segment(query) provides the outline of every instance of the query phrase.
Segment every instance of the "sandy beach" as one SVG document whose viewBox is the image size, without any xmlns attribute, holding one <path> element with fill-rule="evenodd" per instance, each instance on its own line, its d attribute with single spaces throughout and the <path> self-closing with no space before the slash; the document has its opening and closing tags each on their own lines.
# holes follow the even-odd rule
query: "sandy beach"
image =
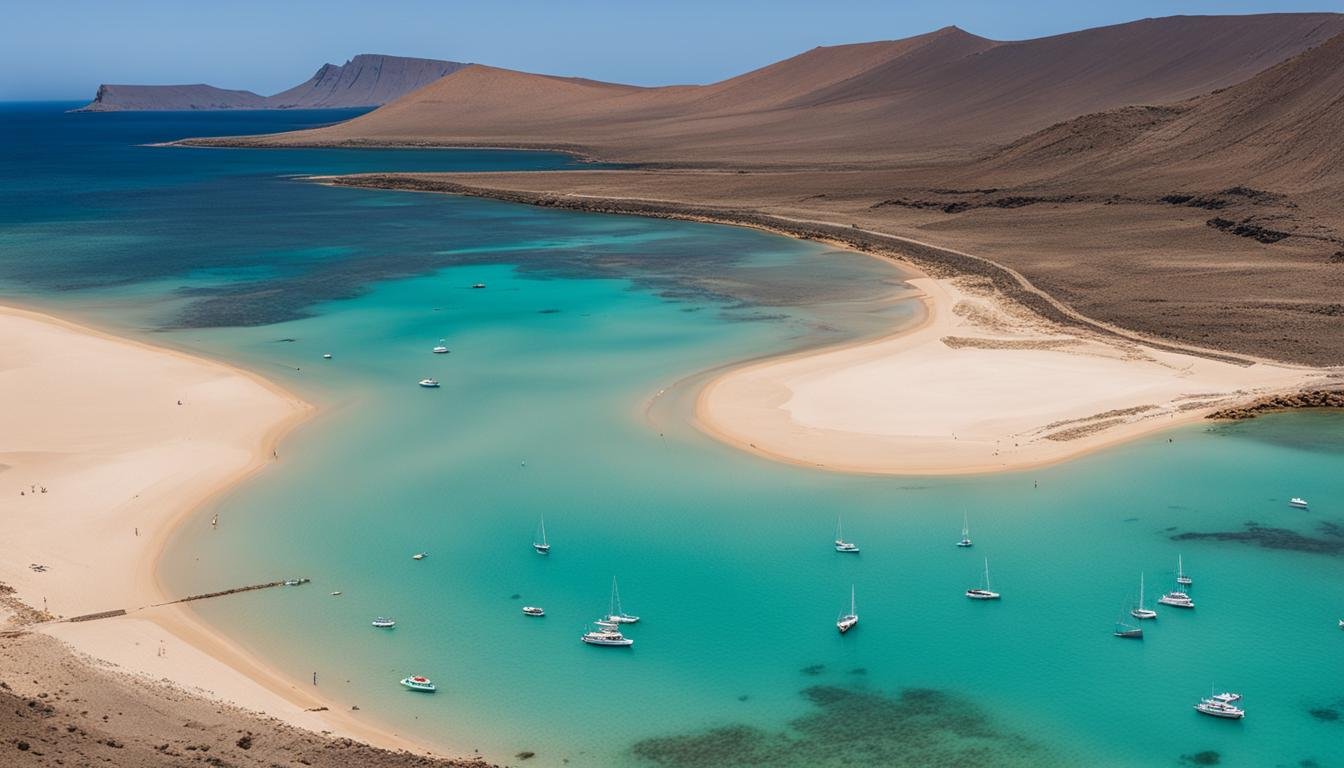
<svg viewBox="0 0 1344 768">
<path fill-rule="evenodd" d="M 155 560 L 176 525 L 214 495 L 278 462 L 277 442 L 313 412 L 312 406 L 257 376 L 220 363 L 108 335 L 35 312 L 0 307 L 0 475 L 0 545 L 7 554 L 0 564 L 0 582 L 14 588 L 13 598 L 48 615 L 32 628 L 63 641 L 79 653 L 143 679 L 161 681 L 314 731 L 361 739 L 377 746 L 424 751 L 420 745 L 325 707 L 321 698 L 274 672 L 201 623 L 187 607 L 157 604 L 166 600 L 155 577 Z M 58 619 L 116 609 L 128 610 L 125 616 L 69 624 Z"/>
<path fill-rule="evenodd" d="M 1014 470 L 1056 462 L 1158 430 L 1199 419 L 1221 407 L 1266 394 L 1301 390 L 1324 378 L 1318 369 L 1261 362 L 1244 364 L 1160 349 L 1055 324 L 1006 304 L 976 280 L 923 278 L 909 281 L 923 293 L 924 321 L 881 340 L 787 356 L 734 369 L 707 384 L 696 402 L 696 419 L 703 430 L 741 448 L 781 460 L 839 471 L 900 474 L 958 474 Z"/>
</svg>

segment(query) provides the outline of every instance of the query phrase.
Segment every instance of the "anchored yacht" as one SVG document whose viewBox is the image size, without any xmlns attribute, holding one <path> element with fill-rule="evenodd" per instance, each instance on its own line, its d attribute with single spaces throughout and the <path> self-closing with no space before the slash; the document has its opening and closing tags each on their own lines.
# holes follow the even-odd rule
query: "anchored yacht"
<svg viewBox="0 0 1344 768">
<path fill-rule="evenodd" d="M 854 588 L 852 584 L 851 589 L 851 604 L 849 613 L 841 616 L 836 623 L 837 628 L 840 634 L 844 634 L 857 625 L 859 618 L 856 612 Z"/>
<path fill-rule="evenodd" d="M 590 645 L 628 647 L 633 645 L 633 640 L 624 636 L 618 629 L 603 626 L 598 629 L 585 633 L 581 638 L 582 642 Z"/>
<path fill-rule="evenodd" d="M 1144 604 L 1145 593 L 1144 582 L 1144 577 L 1141 572 L 1141 580 L 1138 605 L 1130 611 L 1130 615 L 1137 619 L 1146 620 L 1157 618 L 1157 612 L 1151 609 L 1147 609 Z"/>
<path fill-rule="evenodd" d="M 402 685 L 411 690 L 415 691 L 432 693 L 436 691 L 436 687 L 434 683 L 426 677 L 420 676 L 409 676 L 399 681 Z"/>
<path fill-rule="evenodd" d="M 965 594 L 967 598 L 978 600 L 996 600 L 1001 598 L 1000 593 L 992 591 L 990 585 L 987 558 L 985 560 L 983 576 L 983 587 L 973 588 L 967 589 Z"/>
<path fill-rule="evenodd" d="M 840 517 L 837 515 L 837 521 L 836 536 L 834 544 L 836 551 L 846 553 L 858 553 L 860 550 L 856 543 L 846 541 L 843 537 Z"/>
<path fill-rule="evenodd" d="M 545 611 L 541 607 L 533 606 L 523 606 L 522 611 L 525 615 L 535 617 L 540 617 L 545 615 Z"/>
<path fill-rule="evenodd" d="M 1298 497 L 1293 497 L 1289 502 L 1289 506 L 1300 509 L 1308 509 L 1308 503 L 1305 499 Z"/>
<path fill-rule="evenodd" d="M 376 617 L 371 623 L 373 627 L 380 628 L 392 628 L 396 626 L 396 621 L 390 618 L 384 617 Z"/>
<path fill-rule="evenodd" d="M 418 382 L 419 386 L 425 388 L 439 388 L 440 384 L 438 380 L 433 378 L 424 378 Z"/>
</svg>

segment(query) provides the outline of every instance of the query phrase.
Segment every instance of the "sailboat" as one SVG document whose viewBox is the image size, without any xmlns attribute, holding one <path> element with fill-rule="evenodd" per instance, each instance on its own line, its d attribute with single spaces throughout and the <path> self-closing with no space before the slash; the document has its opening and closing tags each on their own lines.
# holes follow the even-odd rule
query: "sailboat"
<svg viewBox="0 0 1344 768">
<path fill-rule="evenodd" d="M 841 519 L 837 515 L 837 523 L 835 543 L 835 551 L 846 553 L 857 553 L 860 551 L 857 544 L 844 540 L 842 532 Z"/>
<path fill-rule="evenodd" d="M 624 612 L 621 606 L 617 582 L 615 577 L 613 577 L 612 590 L 611 609 L 605 620 L 618 624 L 631 624 L 636 623 L 640 620 L 638 616 L 629 615 Z"/>
<path fill-rule="evenodd" d="M 841 616 L 836 623 L 837 628 L 840 634 L 844 634 L 857 625 L 859 619 L 856 611 L 854 586 L 851 584 L 851 604 L 849 613 Z"/>
<path fill-rule="evenodd" d="M 1117 618 L 1113 634 L 1116 637 L 1130 639 L 1143 639 L 1143 629 L 1136 624 L 1132 624 L 1125 621 L 1123 614 Z"/>
<path fill-rule="evenodd" d="M 544 522 L 544 516 L 542 516 L 540 522 L 540 541 L 534 541 L 532 546 L 537 553 L 543 555 L 548 555 L 550 550 L 550 546 L 547 540 L 546 532 Z"/>
<path fill-rule="evenodd" d="M 1158 603 L 1175 607 L 1190 609 L 1195 607 L 1194 602 L 1184 590 L 1183 585 L 1192 581 L 1184 575 L 1181 562 L 1178 556 L 1178 573 L 1175 588 L 1158 599 Z"/>
<path fill-rule="evenodd" d="M 1001 595 L 997 592 L 991 591 L 989 577 L 988 563 L 986 557 L 984 566 L 983 583 L 983 588 L 971 588 L 966 590 L 966 597 L 977 600 L 995 600 L 1000 599 Z"/>
<path fill-rule="evenodd" d="M 1192 585 L 1192 579 L 1184 573 L 1182 559 L 1180 555 L 1178 555 L 1178 574 L 1175 582 L 1180 585 L 1187 586 Z"/>
<path fill-rule="evenodd" d="M 438 344 L 432 349 L 432 353 L 437 354 L 445 354 L 450 352 L 449 348 L 447 347 L 444 339 L 440 339 Z"/>
<path fill-rule="evenodd" d="M 964 516 L 962 533 L 960 541 L 957 542 L 956 547 L 968 548 L 973 546 L 971 539 L 969 537 L 969 532 L 968 519 L 964 511 Z"/>
<path fill-rule="evenodd" d="M 1143 573 L 1141 573 L 1141 580 L 1138 604 L 1135 608 L 1130 611 L 1130 615 L 1137 619 L 1144 620 L 1157 618 L 1157 612 L 1144 606 L 1144 600 L 1145 590 Z"/>
</svg>

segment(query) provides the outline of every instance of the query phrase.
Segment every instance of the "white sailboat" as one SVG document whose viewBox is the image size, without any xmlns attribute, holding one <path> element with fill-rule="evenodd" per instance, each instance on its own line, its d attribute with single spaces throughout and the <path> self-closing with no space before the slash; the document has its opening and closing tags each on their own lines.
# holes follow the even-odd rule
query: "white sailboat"
<svg viewBox="0 0 1344 768">
<path fill-rule="evenodd" d="M 1190 584 L 1190 579 L 1184 575 L 1181 562 L 1178 556 L 1178 573 L 1175 588 L 1158 599 L 1159 604 L 1188 609 L 1193 609 L 1195 605 L 1191 597 L 1183 590 L 1183 584 Z"/>
<path fill-rule="evenodd" d="M 968 548 L 973 546 L 972 542 L 969 536 L 969 532 L 968 519 L 966 513 L 964 512 L 963 526 L 961 538 L 956 545 L 957 547 Z"/>
<path fill-rule="evenodd" d="M 606 621 L 618 624 L 631 624 L 636 623 L 640 620 L 639 616 L 630 615 L 625 613 L 622 608 L 618 589 L 617 580 L 613 576 L 612 589 L 611 606 L 610 611 L 606 618 Z"/>
<path fill-rule="evenodd" d="M 540 541 L 534 541 L 532 546 L 537 553 L 543 555 L 549 554 L 550 546 L 547 540 L 546 532 L 544 522 L 544 514 L 540 520 Z"/>
<path fill-rule="evenodd" d="M 432 353 L 437 354 L 445 354 L 450 352 L 449 348 L 447 347 L 444 339 L 440 339 L 438 344 L 432 348 Z"/>
<path fill-rule="evenodd" d="M 837 628 L 840 634 L 844 634 L 858 624 L 858 617 L 855 604 L 855 592 L 853 584 L 851 587 L 851 604 L 849 613 L 841 616 L 836 623 Z"/>
<path fill-rule="evenodd" d="M 1144 604 L 1145 590 L 1143 573 L 1141 571 L 1141 579 L 1138 605 L 1130 611 L 1130 615 L 1137 619 L 1144 620 L 1153 619 L 1157 618 L 1157 612 L 1151 609 L 1147 609 Z"/>
<path fill-rule="evenodd" d="M 843 538 L 841 521 L 840 516 L 837 516 L 837 523 L 835 543 L 835 551 L 846 553 L 857 553 L 860 551 L 858 545 L 852 542 L 848 542 Z"/>
<path fill-rule="evenodd" d="M 995 600 L 1000 599 L 1001 595 L 997 592 L 991 591 L 990 586 L 987 557 L 984 562 L 983 584 L 983 588 L 971 588 L 966 590 L 966 596 L 971 599 L 982 600 Z"/>
<path fill-rule="evenodd" d="M 1185 574 L 1183 570 L 1183 564 L 1182 557 L 1178 554 L 1178 573 L 1176 579 L 1176 583 L 1187 587 L 1193 583 L 1192 578 Z"/>
</svg>

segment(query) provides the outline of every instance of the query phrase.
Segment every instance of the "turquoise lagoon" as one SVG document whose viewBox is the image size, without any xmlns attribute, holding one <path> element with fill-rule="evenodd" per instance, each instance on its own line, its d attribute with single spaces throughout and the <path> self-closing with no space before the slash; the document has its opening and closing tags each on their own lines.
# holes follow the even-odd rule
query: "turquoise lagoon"
<svg viewBox="0 0 1344 768">
<path fill-rule="evenodd" d="M 1293 413 L 1239 424 L 1187 426 L 1043 470 L 961 478 L 852 477 L 772 463 L 725 447 L 690 427 L 690 405 L 707 372 L 752 357 L 871 335 L 917 317 L 895 270 L 875 260 L 735 228 L 547 211 L 469 199 L 318 187 L 286 176 L 348 170 L 567 167 L 567 158 L 531 153 L 188 150 L 138 146 L 173 136 L 283 129 L 324 119 L 323 115 L 64 115 L 49 105 L 10 105 L 0 116 L 27 143 L 0 184 L 0 294 L 155 341 L 232 361 L 267 375 L 322 407 L 321 415 L 282 443 L 277 467 L 240 487 L 182 527 L 160 566 L 164 583 L 181 594 L 291 575 L 312 577 L 312 585 L 200 603 L 202 617 L 303 685 L 317 672 L 321 694 L 397 731 L 504 762 L 546 765 L 1186 765 L 1339 765 L 1344 754 L 1344 511 L 1344 420 L 1337 414 Z M 1194 579 L 1195 612 L 1164 609 L 1140 643 L 1109 634 L 1146 573 L 1151 601 L 1171 584 L 1178 554 Z M 606 608 L 613 575 L 628 611 L 642 615 L 629 650 L 584 647 L 578 636 Z M 1245 693 L 1248 718 L 1235 724 L 1201 717 L 1190 708 L 1212 685 Z M 832 625 L 855 585 L 862 624 L 842 639 Z M 966 601 L 987 556 L 1000 604 Z M 838 514 L 863 554 L 843 556 L 830 547 Z M 396 680 L 425 673 L 441 685 L 436 696 L 409 694 Z M 529 545 L 543 511 L 553 551 L 543 559 Z M 954 548 L 966 510 L 976 547 Z M 389 633 L 368 626 L 377 614 L 399 620 Z M 1309 513 L 1286 507 L 1293 494 L 1313 500 Z M 522 604 L 544 605 L 546 618 L 524 618 Z M 424 375 L 442 380 L 439 391 L 415 387 Z M 441 337 L 453 353 L 429 354 Z"/>
</svg>

